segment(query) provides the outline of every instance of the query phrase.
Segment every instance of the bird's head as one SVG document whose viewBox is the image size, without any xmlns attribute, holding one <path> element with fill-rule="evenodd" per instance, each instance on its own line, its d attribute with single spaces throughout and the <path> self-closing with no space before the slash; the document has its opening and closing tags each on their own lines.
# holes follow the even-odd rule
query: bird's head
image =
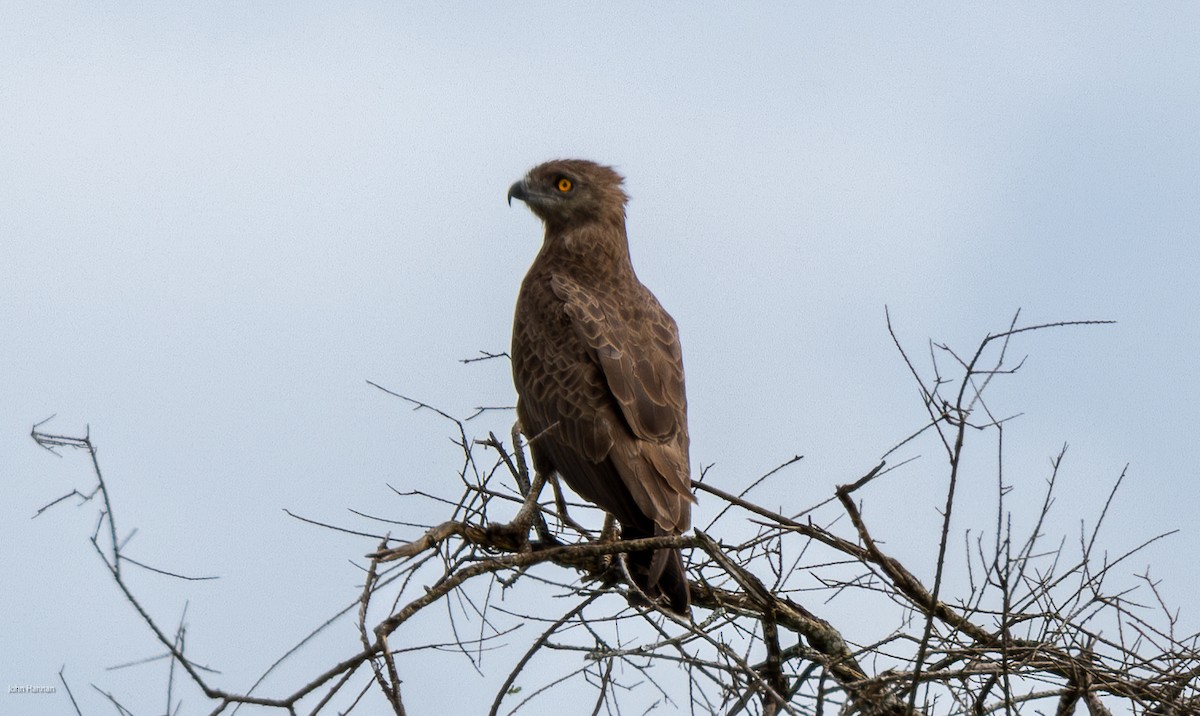
<svg viewBox="0 0 1200 716">
<path fill-rule="evenodd" d="M 606 219 L 623 223 L 627 196 L 622 189 L 623 178 L 611 168 L 590 161 L 573 159 L 550 161 L 534 167 L 522 179 L 511 186 L 508 192 L 509 205 L 514 198 L 525 202 L 533 213 L 550 226 L 559 227 Z"/>
</svg>

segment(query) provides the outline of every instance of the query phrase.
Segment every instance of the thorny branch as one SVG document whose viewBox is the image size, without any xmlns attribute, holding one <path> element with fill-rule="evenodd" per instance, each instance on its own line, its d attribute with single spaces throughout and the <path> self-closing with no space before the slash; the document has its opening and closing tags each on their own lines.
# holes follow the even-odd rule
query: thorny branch
<svg viewBox="0 0 1200 716">
<path fill-rule="evenodd" d="M 397 715 L 410 712 L 403 698 L 424 686 L 413 664 L 397 658 L 417 650 L 448 650 L 481 673 L 483 652 L 504 649 L 526 623 L 542 624 L 536 637 L 523 643 L 491 697 L 491 714 L 535 709 L 545 695 L 574 682 L 596 690 L 584 707 L 594 713 L 640 712 L 662 706 L 695 714 L 1015 714 L 1027 708 L 1066 716 L 1082 708 L 1091 716 L 1109 716 L 1116 709 L 1162 716 L 1200 712 L 1198 637 L 1176 635 L 1177 616 L 1165 607 L 1149 574 L 1139 578 L 1155 609 L 1139 606 L 1131 589 L 1112 588 L 1115 568 L 1159 536 L 1115 558 L 1098 554 L 1097 533 L 1114 500 L 1110 496 L 1090 535 L 1080 535 L 1077 555 L 1064 534 L 1043 544 L 1065 450 L 1054 458 L 1042 506 L 1027 537 L 1016 536 L 1004 499 L 1017 482 L 1002 470 L 1004 422 L 985 401 L 985 390 L 1017 370 L 1007 362 L 1011 339 L 1033 331 L 1098 322 L 1072 322 L 1018 327 L 1016 316 L 1005 331 L 986 337 L 966 361 L 947 346 L 931 345 L 932 376 L 926 377 L 891 332 L 930 418 L 926 425 L 884 453 L 884 458 L 932 433 L 947 455 L 945 500 L 934 533 L 937 547 L 931 584 L 890 554 L 863 512 L 875 486 L 898 468 L 881 462 L 835 490 L 832 498 L 788 516 L 749 499 L 749 492 L 769 490 L 800 458 L 795 456 L 735 494 L 700 480 L 692 483 L 718 517 L 694 534 L 619 542 L 597 533 L 595 512 L 556 495 L 542 500 L 543 475 L 531 475 L 519 435 L 510 450 L 494 434 L 470 440 L 464 422 L 419 401 L 379 388 L 454 423 L 462 453 L 457 500 L 420 492 L 396 492 L 403 500 L 420 500 L 450 514 L 431 528 L 383 519 L 408 532 L 404 539 L 383 538 L 368 556 L 360 597 L 316 630 L 330 628 L 343 615 L 354 614 L 358 647 L 303 684 L 271 698 L 255 695 L 266 673 L 245 693 L 219 688 L 214 674 L 186 656 L 183 624 L 171 632 L 161 627 L 128 586 L 121 565 L 142 565 L 126 555 L 113 519 L 113 508 L 92 440 L 32 430 L 42 447 L 82 449 L 90 455 L 96 486 L 88 492 L 73 491 L 40 509 L 37 514 L 72 497 L 101 503 L 93 544 L 120 589 L 172 661 L 214 706 L 212 714 L 249 704 L 290 713 L 351 712 L 373 692 Z M 991 542 L 966 534 L 968 591 L 944 599 L 953 511 L 976 434 L 996 439 L 996 530 Z M 664 546 L 682 547 L 691 559 L 692 620 L 628 604 L 629 590 L 615 557 L 630 550 Z M 444 604 L 448 643 L 417 641 L 408 623 Z M 167 707 L 181 700 L 172 669 Z M 946 375 L 936 356 L 949 355 L 958 373 Z M 371 533 L 301 519 L 368 538 Z M 516 610 L 503 597 L 520 592 Z M 124 712 L 115 695 L 102 694 Z"/>
</svg>

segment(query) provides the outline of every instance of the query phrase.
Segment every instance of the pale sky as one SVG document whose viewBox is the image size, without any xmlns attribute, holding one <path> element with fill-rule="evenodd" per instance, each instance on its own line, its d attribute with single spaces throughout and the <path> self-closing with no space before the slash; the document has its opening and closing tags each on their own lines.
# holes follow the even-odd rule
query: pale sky
<svg viewBox="0 0 1200 716">
<path fill-rule="evenodd" d="M 188 584 L 144 573 L 130 577 L 147 607 L 168 626 L 187 608 L 188 648 L 230 691 L 245 687 L 282 652 L 356 596 L 370 541 L 311 528 L 282 511 L 371 530 L 350 508 L 422 523 L 444 520 L 443 513 L 407 514 L 388 486 L 458 495 L 452 428 L 367 386 L 368 379 L 465 417 L 477 406 L 514 404 L 506 362 L 459 363 L 481 351 L 507 351 L 515 291 L 540 242 L 541 226 L 524 207 L 505 205 L 506 188 L 537 162 L 570 155 L 615 165 L 627 178 L 629 230 L 635 268 L 680 324 L 687 373 L 693 467 L 715 464 L 707 479 L 734 492 L 796 453 L 806 459 L 759 498 L 786 511 L 814 504 L 863 473 L 925 418 L 915 387 L 885 328 L 885 304 L 904 344 L 928 370 L 928 338 L 967 352 L 1021 309 L 1023 322 L 1110 318 L 1118 324 L 1024 335 L 1012 347 L 1025 366 L 992 386 L 992 408 L 1020 416 L 1005 431 L 1006 476 L 1015 486 L 1012 507 L 1039 502 L 1050 458 L 1069 442 L 1049 534 L 1076 539 L 1128 462 L 1129 474 L 1100 540 L 1118 554 L 1167 529 L 1181 532 L 1134 559 L 1116 580 L 1150 569 L 1187 633 L 1200 629 L 1200 581 L 1197 474 L 1200 230 L 1200 6 L 1190 3 L 995 6 L 844 4 L 809 6 L 485 4 L 459 8 L 388 3 L 0 3 L 0 570 L 0 713 L 64 714 L 67 696 L 8 695 L 6 685 L 55 686 L 62 666 L 86 714 L 112 709 L 90 683 L 112 692 L 139 715 L 163 710 L 166 664 L 105 671 L 161 652 L 91 551 L 97 507 L 63 505 L 31 522 L 40 505 L 92 482 L 83 454 L 49 455 L 27 437 L 34 422 L 69 435 L 91 428 L 132 557 L 167 570 L 222 579 Z M 859 496 L 893 551 L 930 579 L 943 472 L 936 444 L 926 441 L 895 458 L 922 456 Z M 531 636 L 477 673 L 456 654 L 437 655 L 405 677 L 410 713 L 431 713 L 439 702 L 479 713 Z M 994 517 L 993 443 L 982 437 L 954 529 L 989 528 Z M 354 650 L 357 637 L 348 624 L 264 691 L 279 696 Z M 514 415 L 496 411 L 468 424 L 474 435 L 508 431 Z M 855 621 L 834 602 L 820 607 L 833 624 Z M 208 713 L 200 695 L 187 691 L 183 713 Z M 695 520 L 702 525 L 716 507 L 702 499 Z"/>
</svg>

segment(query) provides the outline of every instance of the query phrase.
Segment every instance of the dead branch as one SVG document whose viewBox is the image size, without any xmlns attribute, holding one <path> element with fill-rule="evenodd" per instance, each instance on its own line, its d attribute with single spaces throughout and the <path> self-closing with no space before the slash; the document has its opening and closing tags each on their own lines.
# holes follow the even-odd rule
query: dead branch
<svg viewBox="0 0 1200 716">
<path fill-rule="evenodd" d="M 484 439 L 470 439 L 463 422 L 427 404 L 372 385 L 453 423 L 463 452 L 457 500 L 428 492 L 396 491 L 398 500 L 421 500 L 446 517 L 430 528 L 355 511 L 359 517 L 407 531 L 401 540 L 303 518 L 314 525 L 375 540 L 358 599 L 313 632 L 336 625 L 340 615 L 353 614 L 357 645 L 321 672 L 278 696 L 254 695 L 263 677 L 245 694 L 217 687 L 215 674 L 186 657 L 184 624 L 168 633 L 137 599 L 120 566 L 139 563 L 125 553 L 92 439 L 47 433 L 35 425 L 32 438 L 48 450 L 74 448 L 88 452 L 96 486 L 70 492 L 39 509 L 37 515 L 74 497 L 83 505 L 100 496 L 94 547 L 121 592 L 171 660 L 167 685 L 168 711 L 180 702 L 178 672 L 220 711 L 243 704 L 286 711 L 325 709 L 365 664 L 371 671 L 361 690 L 339 696 L 346 714 L 374 694 L 395 714 L 407 714 L 402 694 L 423 686 L 395 656 L 448 646 L 478 669 L 484 645 L 530 621 L 546 625 L 520 650 L 492 698 L 490 713 L 517 712 L 569 682 L 596 689 L 581 710 L 624 712 L 626 700 L 640 698 L 639 710 L 666 704 L 700 713 L 913 715 L 1016 713 L 1027 707 L 1066 716 L 1084 707 L 1090 716 L 1110 716 L 1116 703 L 1137 714 L 1200 713 L 1200 635 L 1176 635 L 1177 613 L 1168 608 L 1148 574 L 1127 585 L 1115 569 L 1158 538 L 1111 557 L 1097 548 L 1099 524 L 1115 505 L 1115 484 L 1094 527 L 1072 549 L 1065 534 L 1044 545 L 1065 448 L 1053 459 L 1041 507 L 1027 536 L 1016 534 L 1005 498 L 1021 481 L 996 465 L 996 531 L 964 533 L 967 591 L 949 595 L 951 520 L 974 442 L 992 435 L 1002 457 L 1005 417 L 994 415 L 985 394 L 1021 368 L 1008 362 L 1013 338 L 1036 331 L 1104 322 L 1065 322 L 1018 327 L 1017 315 L 1005 331 L 986 336 L 969 355 L 930 342 L 931 377 L 923 374 L 887 324 L 930 420 L 885 452 L 885 457 L 922 439 L 945 449 L 945 489 L 940 520 L 929 526 L 938 539 L 930 584 L 883 548 L 889 542 L 865 519 L 862 503 L 907 460 L 886 469 L 882 460 L 815 506 L 789 517 L 746 498 L 782 468 L 800 461 L 796 455 L 736 494 L 698 479 L 691 484 L 703 498 L 716 501 L 715 520 L 692 535 L 619 541 L 566 515 L 567 503 L 553 480 L 555 496 L 541 500 L 546 475 L 531 475 L 519 434 L 510 450 L 490 430 Z M 666 546 L 689 553 L 693 618 L 681 619 L 635 600 L 619 554 Z M 408 623 L 434 605 L 446 605 L 447 644 L 414 641 Z M 498 597 L 514 590 L 566 600 L 551 613 L 500 606 Z M 561 661 L 565 655 L 579 659 L 564 673 L 540 673 L 534 663 Z M 720 539 L 734 525 L 752 528 L 754 537 L 738 543 Z M 889 620 L 892 626 L 859 643 L 854 638 Z M 869 612 L 838 610 L 851 596 Z M 117 697 L 102 691 L 112 705 L 124 711 Z M 523 680 L 536 684 L 517 699 Z"/>
</svg>

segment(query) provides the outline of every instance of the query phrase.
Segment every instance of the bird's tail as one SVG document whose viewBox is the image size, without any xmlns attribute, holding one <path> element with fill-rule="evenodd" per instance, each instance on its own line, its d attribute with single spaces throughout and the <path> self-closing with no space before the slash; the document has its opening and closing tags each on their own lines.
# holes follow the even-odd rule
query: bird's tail
<svg viewBox="0 0 1200 716">
<path fill-rule="evenodd" d="M 690 590 L 680 551 L 676 549 L 665 548 L 651 551 L 630 552 L 627 559 L 630 575 L 638 588 L 650 599 L 664 604 L 669 610 L 685 618 L 690 616 Z"/>
</svg>

